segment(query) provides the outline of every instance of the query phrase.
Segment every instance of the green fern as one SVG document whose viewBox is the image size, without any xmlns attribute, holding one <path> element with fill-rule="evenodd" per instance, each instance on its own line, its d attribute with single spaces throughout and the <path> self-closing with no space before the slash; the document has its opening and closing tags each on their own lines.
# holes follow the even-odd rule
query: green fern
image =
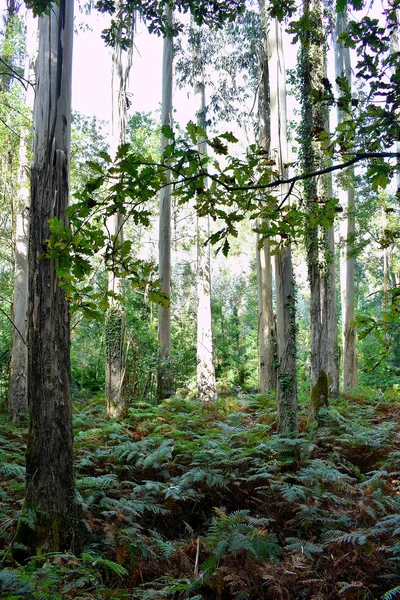
<svg viewBox="0 0 400 600">
<path fill-rule="evenodd" d="M 385 593 L 381 598 L 381 600 L 394 600 L 399 598 L 400 596 L 400 586 L 396 586 L 398 587 L 393 588 Z"/>
<path fill-rule="evenodd" d="M 4 464 L 0 469 L 0 476 L 2 476 L 10 478 L 14 478 L 20 481 L 24 481 L 25 477 L 25 467 L 21 465 L 17 464 Z"/>
<path fill-rule="evenodd" d="M 128 571 L 122 566 L 113 561 L 96 556 L 89 553 L 82 553 L 82 561 L 90 565 L 90 566 L 102 569 L 109 571 L 113 574 L 122 579 L 128 575 Z"/>
<path fill-rule="evenodd" d="M 1 596 L 9 600 L 12 598 L 20 600 L 21 599 L 27 599 L 25 600 L 33 599 L 34 586 L 27 576 L 17 570 L 9 569 L 1 569 L 0 573 L 1 591 L 8 595 Z"/>
<path fill-rule="evenodd" d="M 324 550 L 324 546 L 320 544 L 313 543 L 307 540 L 302 539 L 293 537 L 287 537 L 286 540 L 286 544 L 285 549 L 290 552 L 294 552 L 302 554 L 308 559 L 312 559 L 314 554 L 321 554 Z"/>
<path fill-rule="evenodd" d="M 230 514 L 220 509 L 215 509 L 216 515 L 213 519 L 204 541 L 207 549 L 211 551 L 216 559 L 218 560 L 226 554 L 236 557 L 242 554 L 249 556 L 252 555 L 261 560 L 274 560 L 281 554 L 282 550 L 278 543 L 275 535 L 266 531 L 265 526 L 269 524 L 270 520 L 266 518 L 252 517 L 247 510 L 236 511 Z"/>
</svg>

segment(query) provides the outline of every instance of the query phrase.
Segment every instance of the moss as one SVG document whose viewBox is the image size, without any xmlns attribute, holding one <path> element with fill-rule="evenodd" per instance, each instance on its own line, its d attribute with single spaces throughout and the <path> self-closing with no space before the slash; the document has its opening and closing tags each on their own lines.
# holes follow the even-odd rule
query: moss
<svg viewBox="0 0 400 600">
<path fill-rule="evenodd" d="M 319 412 L 321 408 L 328 406 L 329 388 L 328 376 L 327 376 L 326 372 L 322 370 L 319 375 L 316 382 L 312 388 L 311 391 L 310 408 L 311 418 L 318 419 Z"/>
<path fill-rule="evenodd" d="M 120 353 L 120 349 L 123 336 L 123 313 L 121 308 L 117 306 L 112 306 L 106 311 L 105 334 L 105 339 L 107 352 L 111 355 Z"/>
<path fill-rule="evenodd" d="M 35 554 L 42 552 L 61 552 L 70 548 L 73 537 L 73 523 L 62 515 L 52 516 L 40 508 L 25 502 L 17 527 L 13 550 L 13 557 L 18 563 L 22 564 Z"/>
</svg>

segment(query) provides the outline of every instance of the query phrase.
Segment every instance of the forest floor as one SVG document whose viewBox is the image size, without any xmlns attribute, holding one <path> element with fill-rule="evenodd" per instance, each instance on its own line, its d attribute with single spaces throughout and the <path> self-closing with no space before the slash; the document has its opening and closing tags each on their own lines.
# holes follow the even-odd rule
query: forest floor
<svg viewBox="0 0 400 600">
<path fill-rule="evenodd" d="M 74 402 L 77 501 L 79 509 L 79 530 L 75 552 L 38 555 L 23 567 L 12 563 L 11 549 L 24 494 L 24 447 L 27 429 L 14 427 L 3 414 L 0 421 L 0 598 L 14 600 L 103 599 L 279 600 L 304 599 L 323 600 L 400 599 L 400 403 L 395 393 L 383 394 L 371 391 L 333 399 L 329 408 L 322 411 L 318 427 L 308 422 L 306 405 L 300 413 L 300 434 L 295 440 L 277 437 L 274 399 L 261 394 L 222 398 L 211 407 L 177 397 L 156 406 L 141 402 L 130 408 L 128 417 L 121 422 L 107 421 L 100 400 Z"/>
</svg>

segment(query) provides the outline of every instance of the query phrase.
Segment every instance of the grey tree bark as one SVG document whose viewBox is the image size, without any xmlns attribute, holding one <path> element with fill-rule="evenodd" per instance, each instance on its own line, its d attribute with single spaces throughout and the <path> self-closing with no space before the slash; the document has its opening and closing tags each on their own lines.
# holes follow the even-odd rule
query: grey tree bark
<svg viewBox="0 0 400 600">
<path fill-rule="evenodd" d="M 259 365 L 259 389 L 261 393 L 276 389 L 275 346 L 275 337 L 272 292 L 272 270 L 269 239 L 264 239 L 262 243 L 257 235 L 256 246 L 257 281 L 258 285 L 258 343 Z M 258 96 L 258 117 L 259 123 L 258 142 L 260 147 L 268 154 L 270 150 L 271 133 L 270 128 L 270 103 L 267 36 L 263 35 L 260 46 L 260 64 L 261 72 Z M 259 7 L 261 19 L 266 20 L 265 0 L 259 0 Z M 264 31 L 268 27 L 264 21 Z"/>
<path fill-rule="evenodd" d="M 342 309 L 342 332 L 343 348 L 342 366 L 343 390 L 354 389 L 357 384 L 357 363 L 356 330 L 354 325 L 355 315 L 355 260 L 352 253 L 355 231 L 354 209 L 355 205 L 354 194 L 354 169 L 349 167 L 339 183 L 338 193 L 340 202 L 345 212 L 346 218 L 341 225 L 341 240 L 342 246 L 340 260 L 341 297 Z M 351 67 L 349 50 L 339 41 L 339 37 L 347 28 L 347 13 L 343 11 L 337 13 L 335 29 L 335 71 L 336 77 L 345 77 L 351 90 Z M 338 123 L 344 122 L 345 113 L 338 108 Z"/>
<path fill-rule="evenodd" d="M 329 390 L 328 367 L 328 307 L 329 303 L 328 276 L 328 235 L 327 228 L 319 223 L 322 217 L 321 206 L 326 199 L 326 183 L 322 178 L 314 179 L 304 181 L 304 197 L 307 213 L 305 228 L 305 240 L 307 257 L 308 277 L 310 285 L 311 373 L 311 388 L 310 417 L 317 418 L 320 409 L 328 404 Z M 314 132 L 324 130 L 326 118 L 325 109 L 313 99 L 313 92 L 324 89 L 322 82 L 325 75 L 325 34 L 323 29 L 320 0 L 305 0 L 303 6 L 305 19 L 311 24 L 302 34 L 300 59 L 302 116 L 301 148 L 302 160 L 302 167 L 305 172 L 311 172 L 321 168 L 323 164 L 322 154 L 319 142 Z"/>
<path fill-rule="evenodd" d="M 167 171 L 167 183 L 160 193 L 159 240 L 159 274 L 162 291 L 170 298 L 171 292 L 171 202 L 170 173 Z M 157 398 L 161 400 L 172 395 L 173 391 L 173 380 L 171 364 L 171 318 L 170 307 L 160 305 L 158 309 L 158 327 L 159 361 L 157 377 Z M 162 90 L 162 113 L 161 118 L 162 126 L 172 127 L 172 78 L 173 56 L 173 40 L 165 35 L 163 45 Z M 166 6 L 165 10 L 168 24 L 172 27 L 173 11 L 172 6 Z M 161 147 L 162 153 L 169 142 L 166 136 L 162 134 Z"/>
<path fill-rule="evenodd" d="M 37 83 L 34 114 L 35 131 L 34 148 L 34 163 L 32 168 L 29 246 L 29 274 L 28 395 L 30 415 L 26 459 L 26 491 L 23 512 L 29 511 L 31 525 L 21 518 L 15 541 L 25 545 L 31 554 L 38 550 L 59 552 L 71 548 L 75 522 L 75 504 L 70 379 L 70 323 L 68 303 L 57 276 L 57 260 L 46 258 L 47 242 L 50 236 L 48 220 L 55 217 L 67 224 L 66 212 L 69 194 L 69 171 L 73 21 L 73 0 L 60 0 L 59 5 L 53 5 L 49 15 L 39 18 L 39 51 L 37 65 Z"/>
<path fill-rule="evenodd" d="M 109 272 L 108 289 L 118 297 L 111 296 L 110 305 L 107 311 L 105 324 L 106 344 L 106 380 L 105 384 L 106 412 L 108 416 L 117 418 L 123 415 L 127 407 L 127 399 L 125 395 L 125 325 L 126 319 L 124 306 L 122 300 L 124 293 L 124 281 L 112 271 Z M 111 156 L 115 156 L 119 146 L 125 142 L 126 136 L 126 125 L 128 104 L 127 95 L 127 87 L 132 63 L 133 51 L 134 15 L 128 15 L 126 25 L 129 29 L 131 44 L 127 50 L 123 50 L 121 46 L 116 44 L 113 50 L 112 63 L 112 111 L 110 145 Z M 118 211 L 107 220 L 107 227 L 109 234 L 116 244 L 121 244 L 123 240 L 123 216 Z M 124 31 L 124 36 L 129 32 Z"/>
<path fill-rule="evenodd" d="M 259 392 L 263 393 L 276 389 L 275 347 L 276 343 L 273 308 L 272 281 L 272 270 L 270 248 L 269 241 L 264 239 L 260 248 L 260 238 L 257 234 L 256 243 L 256 254 L 258 297 L 258 342 L 259 364 Z"/>
<path fill-rule="evenodd" d="M 14 421 L 18 421 L 22 415 L 26 414 L 28 409 L 27 367 L 28 363 L 27 332 L 28 274 L 28 236 L 29 220 L 28 216 L 29 206 L 29 182 L 28 178 L 29 168 L 28 145 L 31 140 L 31 129 L 24 127 L 21 132 L 20 146 L 19 150 L 18 189 L 15 206 L 13 211 L 16 215 L 15 222 L 14 255 L 14 288 L 11 318 L 13 323 L 12 346 L 10 364 L 9 411 L 10 418 Z M 26 46 L 27 46 L 24 70 L 24 79 L 30 83 L 26 91 L 25 106 L 31 111 L 33 110 L 34 96 L 33 84 L 34 80 L 34 67 L 37 51 L 37 28 L 36 23 L 30 11 L 26 12 Z"/>
<path fill-rule="evenodd" d="M 275 256 L 277 355 L 277 401 L 278 429 L 281 435 L 295 435 L 298 429 L 297 414 L 296 342 L 295 307 L 295 294 L 291 247 L 288 243 L 279 250 Z M 271 157 L 276 163 L 276 167 L 281 177 L 287 177 L 288 173 L 287 116 L 286 97 L 286 79 L 281 26 L 275 18 L 271 22 L 268 40 L 268 55 L 270 102 L 271 136 Z M 284 198 L 288 190 L 286 185 L 282 185 L 277 193 Z"/>
<path fill-rule="evenodd" d="M 196 345 L 197 357 L 197 382 L 199 397 L 202 402 L 214 402 L 217 398 L 212 330 L 211 299 L 211 279 L 210 246 L 208 240 L 210 233 L 210 217 L 206 216 L 197 216 L 196 226 L 197 262 L 197 341 Z M 192 29 L 194 36 L 194 45 L 193 49 L 194 67 L 193 80 L 195 97 L 197 101 L 197 122 L 206 132 L 206 105 L 204 75 L 201 51 L 200 31 L 192 23 Z M 199 153 L 204 157 L 207 153 L 205 141 L 198 144 Z"/>
</svg>

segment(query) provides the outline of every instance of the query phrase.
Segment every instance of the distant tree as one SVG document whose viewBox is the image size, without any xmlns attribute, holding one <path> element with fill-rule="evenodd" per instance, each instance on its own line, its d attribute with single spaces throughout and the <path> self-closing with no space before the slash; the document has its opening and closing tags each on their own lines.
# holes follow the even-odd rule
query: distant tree
<svg viewBox="0 0 400 600">
<path fill-rule="evenodd" d="M 29 183 L 28 176 L 31 157 L 29 147 L 31 140 L 31 128 L 26 126 L 29 121 L 27 116 L 20 129 L 17 197 L 13 211 L 15 215 L 14 268 L 14 287 L 12 311 L 11 317 L 13 325 L 12 345 L 10 363 L 9 411 L 10 417 L 14 420 L 18 420 L 21 414 L 26 413 L 28 408 L 27 368 L 28 360 L 27 334 L 28 272 L 28 235 L 29 221 L 28 217 L 29 207 Z M 26 88 L 25 106 L 28 110 L 27 114 L 31 119 L 34 100 L 34 66 L 37 50 L 36 38 L 37 26 L 30 11 L 26 12 L 26 34 L 27 46 L 24 70 L 24 76 Z"/>
<path fill-rule="evenodd" d="M 112 417 L 119 417 L 126 411 L 127 403 L 124 386 L 125 376 L 125 338 L 126 316 L 123 304 L 124 290 L 124 280 L 117 274 L 116 269 L 112 267 L 108 276 L 108 290 L 110 294 L 110 305 L 106 311 L 105 330 L 106 360 L 106 381 L 105 390 L 107 414 Z M 127 15 L 124 30 L 125 35 L 130 34 L 131 38 L 127 49 L 123 49 L 118 36 L 112 54 L 112 110 L 110 144 L 111 155 L 115 158 L 119 146 L 125 143 L 126 139 L 127 112 L 128 108 L 127 88 L 132 61 L 133 45 L 133 37 L 135 22 L 135 13 Z M 114 246 L 121 246 L 123 242 L 123 232 L 124 216 L 122 210 L 118 210 L 107 219 L 106 228 Z"/>
<path fill-rule="evenodd" d="M 197 384 L 200 401 L 211 402 L 217 399 L 214 359 L 211 306 L 211 276 L 210 253 L 210 219 L 209 215 L 197 215 L 196 233 L 197 253 Z M 197 98 L 197 123 L 203 130 L 205 135 L 207 130 L 206 117 L 207 108 L 205 96 L 206 92 L 204 78 L 204 66 L 202 58 L 202 52 L 200 30 L 192 24 L 191 34 L 193 49 L 193 83 L 195 98 Z M 205 141 L 200 141 L 198 146 L 200 157 L 207 157 L 207 147 Z"/>
<path fill-rule="evenodd" d="M 265 238 L 261 241 L 257 234 L 256 260 L 257 264 L 258 296 L 258 342 L 259 364 L 259 392 L 265 392 L 276 388 L 275 347 L 276 339 L 274 326 L 271 251 L 269 239 Z M 262 35 L 260 42 L 260 81 L 258 89 L 258 144 L 267 157 L 271 149 L 271 130 L 270 99 L 268 59 L 268 42 L 267 35 Z M 260 18 L 265 30 L 267 28 L 265 6 L 264 0 L 259 0 Z"/>
<path fill-rule="evenodd" d="M 277 355 L 277 401 L 278 423 L 279 432 L 283 435 L 294 435 L 298 429 L 297 414 L 296 339 L 296 303 L 291 247 L 290 243 L 286 243 L 283 247 L 278 247 L 275 256 Z M 276 166 L 276 170 L 281 178 L 285 179 L 288 173 L 287 109 L 286 104 L 286 78 L 282 39 L 282 29 L 277 19 L 272 19 L 267 40 L 270 100 L 271 143 L 270 155 Z M 288 186 L 284 183 L 277 188 L 281 203 L 288 193 Z"/>
<path fill-rule="evenodd" d="M 354 250 L 355 218 L 354 214 L 355 204 L 355 196 L 354 167 L 349 167 L 341 176 L 338 187 L 339 200 L 344 211 L 345 217 L 341 223 L 340 283 L 341 287 L 342 325 L 342 366 L 343 388 L 346 390 L 355 388 L 357 384 L 357 358 L 355 316 L 355 263 Z M 344 10 L 336 13 L 336 20 L 334 36 L 335 56 L 335 73 L 339 96 L 341 96 L 340 84 L 351 92 L 352 81 L 350 55 L 349 48 L 345 46 L 341 40 L 341 36 L 347 30 L 347 14 Z M 339 126 L 348 118 L 346 107 L 342 105 L 347 101 L 342 97 L 342 104 L 338 104 L 337 116 Z"/>
<path fill-rule="evenodd" d="M 159 272 L 162 291 L 169 297 L 171 296 L 171 197 L 170 174 L 167 170 L 166 175 L 167 181 L 160 193 L 159 240 Z M 171 363 L 171 317 L 170 306 L 159 305 L 158 322 L 159 357 L 157 384 L 157 396 L 159 400 L 171 396 L 173 388 L 173 381 Z M 166 6 L 165 11 L 166 22 L 169 27 L 169 32 L 164 36 L 163 51 L 162 86 L 162 113 L 161 117 L 162 127 L 172 128 L 172 78 L 173 56 L 173 41 L 171 35 L 173 20 L 173 10 L 171 6 Z M 168 136 L 165 129 L 162 133 L 161 152 L 164 152 L 169 142 Z"/>
</svg>

